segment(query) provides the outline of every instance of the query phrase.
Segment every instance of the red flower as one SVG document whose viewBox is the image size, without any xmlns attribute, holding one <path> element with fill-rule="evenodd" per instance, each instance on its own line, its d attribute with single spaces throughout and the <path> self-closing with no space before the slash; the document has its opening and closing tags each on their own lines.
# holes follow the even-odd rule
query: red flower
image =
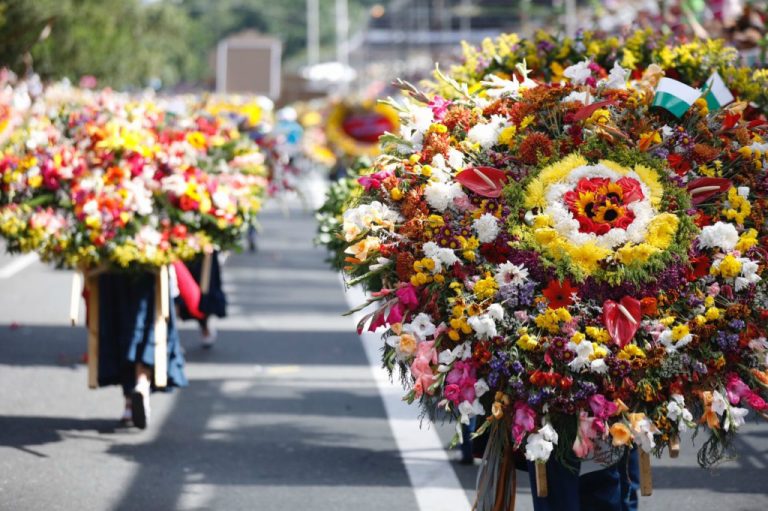
<svg viewBox="0 0 768 511">
<path fill-rule="evenodd" d="M 691 268 L 686 271 L 686 277 L 688 281 L 695 281 L 709 274 L 711 264 L 711 260 L 707 255 L 703 255 L 690 258 Z"/>
<path fill-rule="evenodd" d="M 551 280 L 548 286 L 543 291 L 544 296 L 548 299 L 550 308 L 556 309 L 562 307 L 567 307 L 573 303 L 572 294 L 578 291 L 578 288 L 572 286 L 569 280 L 565 279 L 562 283 L 555 280 Z"/>
<path fill-rule="evenodd" d="M 682 155 L 675 153 L 671 153 L 667 158 L 669 164 L 672 169 L 680 176 L 684 176 L 691 168 L 691 162 Z"/>
</svg>

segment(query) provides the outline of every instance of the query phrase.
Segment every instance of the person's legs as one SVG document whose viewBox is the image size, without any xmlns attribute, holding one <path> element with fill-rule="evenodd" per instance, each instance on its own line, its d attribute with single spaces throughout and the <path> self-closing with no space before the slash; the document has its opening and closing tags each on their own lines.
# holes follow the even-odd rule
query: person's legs
<svg viewBox="0 0 768 511">
<path fill-rule="evenodd" d="M 471 438 L 472 433 L 475 431 L 476 425 L 476 417 L 471 417 L 469 425 L 461 425 L 462 433 L 462 442 L 460 446 L 461 452 L 461 456 L 460 463 L 469 465 L 474 463 L 473 448 L 473 442 Z"/>
<path fill-rule="evenodd" d="M 619 464 L 600 470 L 582 475 L 579 479 L 579 488 L 581 508 L 584 511 L 622 511 L 622 497 Z"/>
<path fill-rule="evenodd" d="M 639 507 L 638 491 L 639 487 L 639 457 L 637 448 L 627 450 L 618 465 L 621 488 L 621 503 L 622 501 L 621 511 L 637 511 Z"/>
<path fill-rule="evenodd" d="M 136 375 L 136 384 L 131 394 L 131 398 L 132 418 L 135 426 L 141 429 L 145 429 L 149 421 L 150 413 L 149 399 L 151 388 L 152 368 L 138 362 L 135 367 Z"/>
<path fill-rule="evenodd" d="M 534 463 L 528 462 L 528 470 L 532 495 L 534 511 L 595 511 L 590 508 L 580 508 L 580 501 L 579 496 L 580 488 L 578 471 L 580 462 L 574 460 L 575 472 L 551 458 L 547 463 L 548 496 L 541 498 L 537 496 L 535 469 Z"/>
</svg>

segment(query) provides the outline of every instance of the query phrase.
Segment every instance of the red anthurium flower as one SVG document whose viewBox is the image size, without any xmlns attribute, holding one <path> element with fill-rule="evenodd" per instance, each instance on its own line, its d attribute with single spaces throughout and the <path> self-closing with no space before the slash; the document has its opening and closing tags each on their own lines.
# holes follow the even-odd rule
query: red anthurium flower
<svg viewBox="0 0 768 511">
<path fill-rule="evenodd" d="M 603 107 L 611 105 L 616 102 L 609 100 L 590 104 L 590 105 L 580 108 L 573 116 L 573 121 L 580 121 L 589 118 L 594 112 Z"/>
<path fill-rule="evenodd" d="M 457 174 L 455 179 L 465 187 L 478 195 L 485 197 L 494 198 L 500 197 L 503 188 L 509 178 L 508 174 L 498 169 L 483 166 L 481 167 L 471 167 L 464 170 Z"/>
<path fill-rule="evenodd" d="M 691 197 L 692 204 L 697 205 L 712 197 L 728 190 L 732 185 L 731 181 L 725 178 L 718 178 L 706 177 L 693 180 L 687 184 L 687 189 Z"/>
<path fill-rule="evenodd" d="M 543 291 L 544 296 L 549 300 L 549 307 L 554 309 L 571 305 L 573 302 L 572 294 L 578 291 L 578 288 L 572 286 L 569 280 L 565 279 L 562 283 L 556 280 L 552 280 L 547 287 Z"/>
<path fill-rule="evenodd" d="M 612 339 L 621 349 L 631 341 L 640 326 L 641 314 L 641 302 L 633 297 L 625 296 L 618 303 L 612 300 L 606 300 L 603 305 L 603 321 Z"/>
</svg>

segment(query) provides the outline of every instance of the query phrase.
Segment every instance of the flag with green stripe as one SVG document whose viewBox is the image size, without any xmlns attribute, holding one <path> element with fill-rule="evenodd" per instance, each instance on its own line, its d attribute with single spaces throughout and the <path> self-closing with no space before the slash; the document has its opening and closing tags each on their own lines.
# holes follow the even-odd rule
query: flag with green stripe
<svg viewBox="0 0 768 511">
<path fill-rule="evenodd" d="M 668 78 L 662 78 L 659 82 L 654 96 L 652 105 L 663 108 L 667 110 L 680 119 L 685 113 L 701 95 L 701 91 L 676 80 Z"/>
<path fill-rule="evenodd" d="M 718 72 L 714 72 L 706 82 L 706 89 L 705 97 L 709 110 L 712 111 L 719 109 L 730 103 L 735 99 Z"/>
</svg>

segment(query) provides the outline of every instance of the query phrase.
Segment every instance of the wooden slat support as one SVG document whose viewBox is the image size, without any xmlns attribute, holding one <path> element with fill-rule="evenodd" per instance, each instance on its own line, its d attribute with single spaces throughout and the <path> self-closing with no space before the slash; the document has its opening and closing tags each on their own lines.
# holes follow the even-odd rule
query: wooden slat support
<svg viewBox="0 0 768 511">
<path fill-rule="evenodd" d="M 642 496 L 651 496 L 653 491 L 650 454 L 639 448 L 640 488 Z"/>
<path fill-rule="evenodd" d="M 89 388 L 94 389 L 98 387 L 99 346 L 99 324 L 100 318 L 99 301 L 99 279 L 97 275 L 88 275 L 86 278 L 86 288 L 88 292 L 88 319 L 87 323 L 88 331 L 88 384 Z"/>
<path fill-rule="evenodd" d="M 679 436 L 675 436 L 670 439 L 669 447 L 670 457 L 673 458 L 678 458 L 680 451 L 680 440 Z"/>
<path fill-rule="evenodd" d="M 71 293 L 70 308 L 69 317 L 71 326 L 76 326 L 79 319 L 79 309 L 82 296 L 84 281 L 83 275 L 80 270 L 75 270 L 73 274 Z"/>
<path fill-rule="evenodd" d="M 156 275 L 155 290 L 155 312 L 154 335 L 155 339 L 154 374 L 154 383 L 156 387 L 163 388 L 167 386 L 167 344 L 168 322 L 170 313 L 169 294 L 169 281 L 168 266 L 162 266 L 158 271 Z"/>
<path fill-rule="evenodd" d="M 537 492 L 537 497 L 543 498 L 548 496 L 548 483 L 547 478 L 546 463 L 535 463 L 535 473 Z"/>
<path fill-rule="evenodd" d="M 202 295 L 208 294 L 210 289 L 210 285 L 213 253 L 205 252 L 203 258 L 201 267 L 200 284 L 200 290 Z"/>
</svg>

